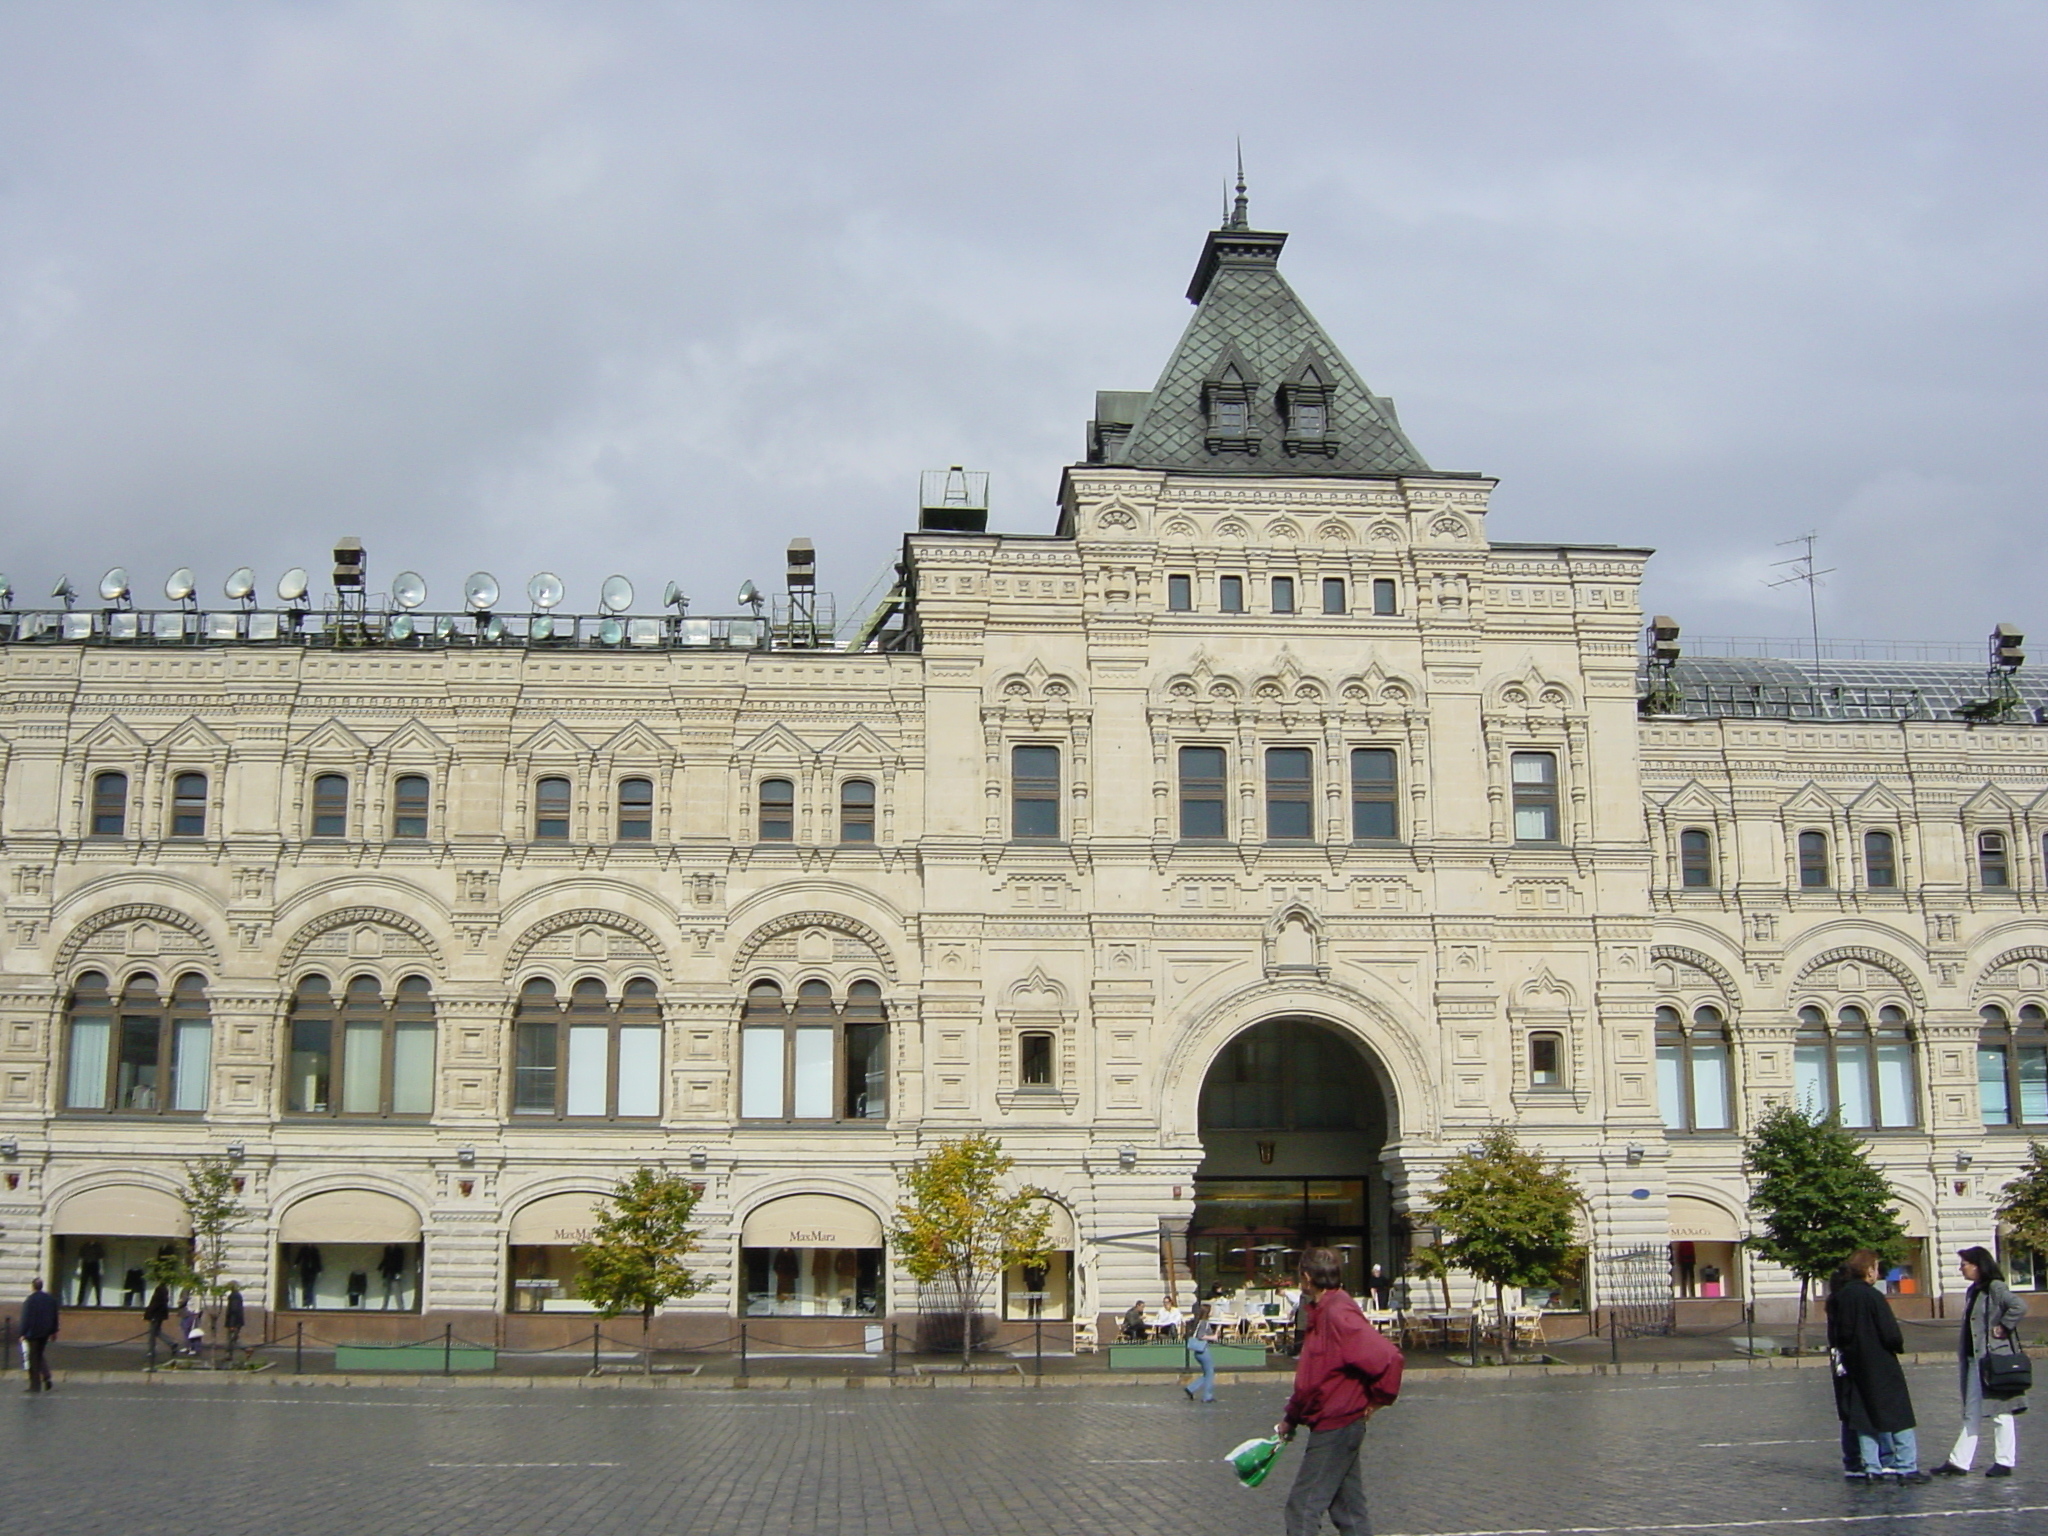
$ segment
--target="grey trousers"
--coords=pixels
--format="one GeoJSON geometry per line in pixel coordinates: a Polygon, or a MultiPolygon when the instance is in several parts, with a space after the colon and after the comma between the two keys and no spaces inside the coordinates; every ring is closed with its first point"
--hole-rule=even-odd
{"type": "Polygon", "coordinates": [[[1316,1536],[1326,1511],[1340,1536],[1371,1536],[1359,1458],[1369,1421],[1362,1417],[1347,1426],[1324,1431],[1311,1431],[1286,1507],[1286,1536],[1316,1536]]]}

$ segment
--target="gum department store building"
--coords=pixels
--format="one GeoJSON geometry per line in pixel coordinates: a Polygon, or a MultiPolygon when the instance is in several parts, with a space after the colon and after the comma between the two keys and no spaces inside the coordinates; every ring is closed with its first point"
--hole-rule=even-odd
{"type": "MultiPolygon", "coordinates": [[[[1894,1287],[1934,1299],[1953,1286],[1940,1253],[1992,1235],[1991,1200],[2048,1119],[2045,701],[1978,667],[1644,658],[1637,590],[1649,550],[1488,539],[1488,477],[1432,469],[1280,275],[1282,235],[1249,229],[1240,209],[1202,249],[1188,328],[1150,392],[1102,393],[1049,534],[988,534],[976,476],[932,476],[889,603],[846,646],[818,621],[803,555],[768,618],[493,613],[491,594],[444,618],[341,588],[334,605],[7,608],[0,624],[0,1288],[53,1272],[67,1306],[130,1308],[145,1260],[181,1234],[181,1161],[208,1151],[236,1158],[249,1211],[232,1265],[252,1304],[336,1338],[418,1337],[426,1317],[517,1346],[587,1331],[570,1247],[623,1170],[657,1163],[701,1179],[706,1290],[663,1318],[672,1340],[723,1338],[742,1317],[793,1342],[845,1342],[917,1303],[883,1236],[899,1169],[943,1138],[985,1127],[1054,1200],[1055,1262],[1003,1282],[1006,1317],[1092,1318],[1175,1288],[1268,1284],[1309,1241],[1397,1268],[1438,1168],[1495,1121],[1567,1163],[1585,1193],[1589,1270],[1566,1306],[1676,1288],[1703,1322],[1749,1296],[1782,1313],[1790,1280],[1749,1258],[1739,1135],[1766,1103],[1793,1094],[1841,1109],[1893,1178],[1918,1252],[1894,1287]]],[[[132,1315],[73,1316],[67,1336],[132,1332],[132,1315]]]]}

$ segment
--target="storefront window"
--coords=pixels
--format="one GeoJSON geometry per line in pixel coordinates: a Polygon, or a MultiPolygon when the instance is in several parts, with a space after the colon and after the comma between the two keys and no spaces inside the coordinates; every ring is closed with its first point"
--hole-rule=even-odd
{"type": "Polygon", "coordinates": [[[280,1278],[284,1306],[305,1310],[382,1311],[419,1311],[420,1243],[306,1242],[282,1244],[280,1278]]]}
{"type": "Polygon", "coordinates": [[[1008,1321],[1040,1321],[1067,1320],[1071,1315],[1071,1287],[1072,1253],[1052,1252],[1042,1264],[1013,1266],[1004,1274],[1002,1316],[1008,1321]]]}
{"type": "Polygon", "coordinates": [[[744,1290],[744,1313],[748,1316],[817,1317],[869,1317],[879,1315],[884,1251],[879,1248],[782,1247],[744,1247],[741,1252],[744,1290]]]}
{"type": "Polygon", "coordinates": [[[63,1308],[142,1308],[152,1287],[146,1276],[151,1259],[176,1257],[185,1244],[154,1237],[82,1234],[56,1237],[53,1290],[63,1308]]]}
{"type": "Polygon", "coordinates": [[[510,1309],[515,1312],[592,1312],[596,1306],[582,1297],[582,1268],[573,1245],[513,1245],[508,1249],[511,1280],[510,1309]]]}

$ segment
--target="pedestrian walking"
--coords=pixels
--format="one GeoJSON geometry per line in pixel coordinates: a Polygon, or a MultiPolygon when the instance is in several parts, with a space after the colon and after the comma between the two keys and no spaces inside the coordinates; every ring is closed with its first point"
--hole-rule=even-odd
{"type": "Polygon", "coordinates": [[[1992,1416],[1994,1438],[1993,1463],[1985,1475],[1994,1478],[2011,1477],[2017,1465],[2017,1436],[2015,1415],[2027,1411],[2026,1396],[1985,1398],[1983,1370],[1989,1356],[2021,1354],[2016,1328],[2028,1312],[2025,1303],[2011,1291],[1996,1259],[1987,1249],[1976,1245],[1960,1251],[1960,1274],[1969,1284],[1958,1344],[1962,1413],[1960,1434],[1937,1475],[1964,1476],[1972,1470],[1980,1437],[1982,1419],[1987,1410],[1992,1416]]]}
{"type": "Polygon", "coordinates": [[[166,1342],[163,1337],[163,1329],[171,1314],[170,1292],[167,1283],[159,1283],[151,1294],[142,1315],[149,1328],[148,1348],[150,1361],[154,1362],[159,1345],[166,1342]]]}
{"type": "Polygon", "coordinates": [[[230,1283],[223,1310],[223,1326],[226,1332],[227,1354],[227,1364],[232,1366],[242,1330],[246,1324],[246,1311],[244,1297],[238,1286],[230,1283]]]}
{"type": "Polygon", "coordinates": [[[1827,1338],[1832,1359],[1837,1412],[1844,1426],[1845,1476],[1853,1483],[1893,1476],[1904,1483],[1926,1483],[1930,1478],[1918,1469],[1916,1422],[1902,1365],[1903,1334],[1888,1302],[1875,1283],[1883,1267],[1878,1253],[1864,1248],[1845,1261],[1845,1274],[1826,1300],[1827,1338]],[[1850,1431],[1856,1436],[1860,1465],[1852,1470],[1846,1466],[1850,1431]]]}
{"type": "Polygon", "coordinates": [[[1368,1322],[1357,1302],[1342,1289],[1342,1268],[1334,1250],[1318,1247],[1304,1251],[1301,1262],[1303,1332],[1294,1385],[1276,1434],[1290,1441],[1302,1424],[1311,1431],[1286,1508],[1286,1536],[1314,1536],[1327,1512],[1340,1536],[1370,1536],[1360,1457],[1369,1418],[1398,1397],[1404,1365],[1400,1351],[1368,1322]]]}
{"type": "Polygon", "coordinates": [[[30,1293],[23,1303],[19,1320],[20,1331],[27,1353],[28,1393],[54,1389],[54,1383],[47,1361],[48,1344],[57,1336],[59,1329],[60,1307],[56,1296],[45,1290],[41,1277],[32,1280],[30,1293]]]}
{"type": "Polygon", "coordinates": [[[1199,1375],[1197,1383],[1186,1384],[1183,1389],[1190,1399],[1195,1399],[1199,1388],[1199,1400],[1206,1403],[1215,1401],[1215,1369],[1211,1351],[1211,1341],[1214,1326],[1211,1316],[1211,1303],[1204,1299],[1198,1301],[1187,1323],[1188,1346],[1199,1375]]]}
{"type": "Polygon", "coordinates": [[[185,1287],[180,1290],[178,1302],[178,1314],[179,1328],[184,1352],[189,1355],[196,1355],[198,1347],[193,1336],[200,1328],[202,1314],[200,1301],[195,1288],[185,1287]]]}

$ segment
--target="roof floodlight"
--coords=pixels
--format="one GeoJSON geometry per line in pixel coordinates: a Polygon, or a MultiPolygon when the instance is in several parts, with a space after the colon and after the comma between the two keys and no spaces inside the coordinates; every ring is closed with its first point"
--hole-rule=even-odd
{"type": "Polygon", "coordinates": [[[544,571],[533,576],[529,581],[526,588],[530,601],[536,609],[548,610],[558,605],[565,595],[565,587],[560,577],[551,572],[544,571]]]}
{"type": "Polygon", "coordinates": [[[623,638],[625,632],[624,625],[616,617],[607,617],[599,624],[598,637],[603,646],[617,646],[623,638]]]}
{"type": "Polygon", "coordinates": [[[2016,670],[2024,664],[2024,634],[2012,625],[2001,623],[1995,626],[1990,635],[1990,652],[1992,665],[1996,668],[2009,671],[2016,670]]]}
{"type": "Polygon", "coordinates": [[[416,572],[402,571],[393,579],[391,593],[392,601],[401,608],[409,611],[418,607],[424,602],[427,595],[427,587],[423,578],[416,572]]]}
{"type": "Polygon", "coordinates": [[[62,575],[52,591],[51,596],[62,600],[67,610],[71,607],[75,599],[75,590],[69,580],[67,575],[62,575]]]}
{"type": "Polygon", "coordinates": [[[676,582],[670,580],[665,586],[662,601],[664,606],[676,608],[680,612],[687,612],[688,598],[676,582]]]}
{"type": "Polygon", "coordinates": [[[410,613],[401,612],[390,619],[386,627],[386,637],[396,641],[402,641],[412,638],[415,628],[415,623],[410,613]]]}
{"type": "Polygon", "coordinates": [[[166,599],[175,602],[186,602],[192,598],[196,589],[196,576],[191,568],[181,567],[172,572],[166,581],[164,591],[166,599]]]}
{"type": "Polygon", "coordinates": [[[4,574],[0,574],[0,607],[11,605],[13,594],[13,589],[10,581],[4,574]]]}
{"type": "Polygon", "coordinates": [[[434,625],[434,633],[437,638],[447,640],[453,635],[455,627],[455,620],[453,616],[444,614],[436,618],[434,625]]]}
{"type": "Polygon", "coordinates": [[[287,570],[279,579],[276,590],[278,599],[283,603],[292,604],[299,602],[306,596],[309,582],[308,574],[304,568],[294,567],[287,570]]]}
{"type": "Polygon", "coordinates": [[[487,572],[480,571],[471,575],[466,581],[464,587],[465,602],[473,609],[479,612],[487,611],[495,604],[499,596],[499,586],[494,577],[487,572]]]}
{"type": "Polygon", "coordinates": [[[613,575],[606,578],[601,587],[600,600],[605,609],[613,613],[623,612],[632,606],[634,594],[631,582],[622,575],[613,575]]]}
{"type": "Polygon", "coordinates": [[[115,567],[108,570],[101,579],[99,585],[99,592],[102,599],[108,602],[119,602],[125,600],[129,593],[129,583],[125,568],[115,567]]]}
{"type": "Polygon", "coordinates": [[[553,638],[555,630],[555,621],[551,615],[543,613],[531,620],[528,629],[528,638],[533,641],[546,641],[553,638]]]}
{"type": "Polygon", "coordinates": [[[249,599],[254,592],[255,574],[252,568],[244,566],[233,570],[225,581],[223,589],[224,595],[230,599],[239,601],[249,599]]]}
{"type": "Polygon", "coordinates": [[[758,606],[762,601],[761,595],[755,584],[750,580],[746,580],[742,584],[737,594],[737,602],[744,606],[758,606]]]}
{"type": "Polygon", "coordinates": [[[505,638],[506,627],[502,618],[492,615],[482,627],[482,635],[485,640],[492,643],[499,643],[505,638]]]}

